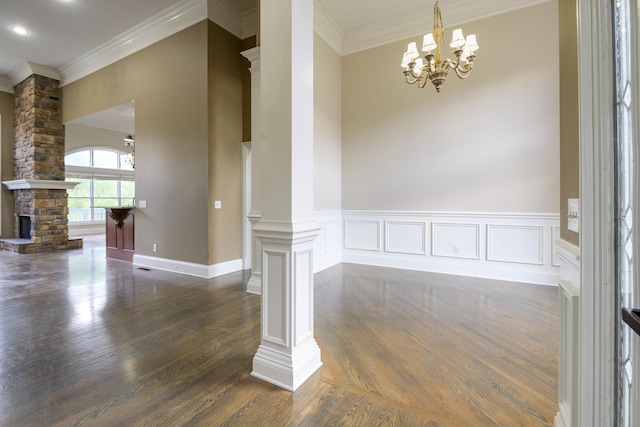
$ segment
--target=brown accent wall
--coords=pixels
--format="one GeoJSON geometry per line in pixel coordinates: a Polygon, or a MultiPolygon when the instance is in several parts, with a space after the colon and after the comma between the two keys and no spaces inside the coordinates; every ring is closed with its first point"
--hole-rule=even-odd
{"type": "MultiPolygon", "coordinates": [[[[0,181],[13,180],[13,150],[14,134],[13,130],[14,112],[14,93],[0,92],[0,181]]],[[[0,185],[0,216],[1,220],[0,227],[0,237],[5,238],[13,238],[14,204],[14,197],[11,191],[2,185],[0,185]]]]}
{"type": "Polygon", "coordinates": [[[243,42],[213,22],[208,21],[208,94],[209,176],[209,265],[242,258],[242,226],[243,222],[242,197],[243,183],[242,166],[243,92],[243,70],[247,70],[245,58],[239,53],[243,50],[243,42]],[[214,209],[215,200],[222,202],[222,209],[214,209]]]}
{"type": "MultiPolygon", "coordinates": [[[[215,45],[221,45],[218,57],[209,59],[209,21],[205,20],[69,85],[63,86],[63,122],[111,107],[133,99],[136,107],[136,201],[145,200],[148,208],[136,210],[136,254],[207,265],[211,263],[240,258],[241,231],[234,225],[225,223],[227,230],[221,235],[215,234],[209,229],[211,176],[225,172],[210,170],[210,150],[216,153],[216,165],[228,163],[240,170],[239,162],[241,135],[241,61],[239,40],[227,34],[221,36],[222,29],[212,30],[226,40],[215,45]],[[237,120],[216,120],[217,134],[224,135],[225,141],[235,139],[237,146],[237,156],[228,144],[218,151],[215,141],[210,141],[212,116],[222,111],[210,113],[209,67],[212,62],[223,69],[216,76],[225,81],[220,90],[232,113],[225,115],[239,115],[237,120]],[[210,255],[210,239],[215,239],[219,250],[214,256],[210,255]],[[233,76],[224,74],[230,71],[222,62],[233,61],[233,76]],[[234,44],[235,54],[232,59],[225,43],[234,44]],[[153,243],[157,244],[157,252],[152,252],[153,243]],[[237,96],[237,107],[231,105],[237,96]],[[227,82],[232,82],[232,87],[226,88],[227,82]]],[[[232,207],[241,203],[242,191],[228,190],[223,206],[231,216],[232,207]]],[[[235,189],[231,184],[239,173],[220,184],[235,189]]]]}
{"type": "Polygon", "coordinates": [[[579,121],[578,72],[577,9],[576,0],[559,0],[558,4],[559,10],[559,55],[560,79],[559,83],[560,117],[560,199],[561,239],[579,246],[579,235],[567,229],[568,198],[579,198],[579,121]]]}

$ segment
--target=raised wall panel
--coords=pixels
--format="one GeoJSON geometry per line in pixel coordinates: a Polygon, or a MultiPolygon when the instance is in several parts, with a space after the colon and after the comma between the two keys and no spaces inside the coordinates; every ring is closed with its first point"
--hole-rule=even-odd
{"type": "Polygon", "coordinates": [[[343,262],[492,279],[557,286],[560,270],[550,242],[559,227],[559,214],[463,212],[356,211],[318,213],[315,220],[324,222],[325,232],[325,250],[329,251],[329,239],[339,235],[344,246],[338,250],[315,256],[314,269],[325,268],[343,262]],[[337,227],[337,233],[330,232],[329,221],[336,221],[341,216],[343,227],[337,227]]]}
{"type": "Polygon", "coordinates": [[[342,241],[341,238],[341,220],[336,220],[334,221],[329,221],[325,222],[325,231],[324,235],[325,241],[325,251],[328,252],[339,250],[341,250],[342,241]]]}
{"type": "Polygon", "coordinates": [[[263,252],[263,269],[262,273],[263,283],[263,295],[268,295],[269,299],[264,307],[263,320],[267,326],[263,330],[263,339],[283,346],[287,346],[287,326],[285,313],[282,312],[282,308],[288,309],[289,306],[288,301],[289,297],[285,290],[290,288],[287,283],[285,286],[274,285],[288,281],[289,274],[287,274],[288,266],[288,252],[271,251],[265,249],[263,252]]]}
{"type": "Polygon", "coordinates": [[[295,254],[295,268],[296,286],[294,291],[296,302],[295,306],[299,310],[295,313],[294,332],[294,345],[296,346],[313,335],[312,327],[313,323],[312,317],[314,313],[312,303],[310,307],[308,303],[313,301],[311,294],[313,285],[311,251],[302,251],[295,254]]]}
{"type": "Polygon", "coordinates": [[[556,241],[560,239],[560,227],[558,226],[552,226],[552,240],[551,244],[552,250],[552,265],[556,267],[560,267],[561,263],[559,254],[555,244],[556,241]]]}
{"type": "Polygon", "coordinates": [[[479,224],[440,223],[432,223],[432,255],[446,257],[480,259],[479,247],[479,234],[480,228],[479,224]]]}
{"type": "Polygon", "coordinates": [[[374,220],[345,220],[345,249],[355,249],[376,251],[380,251],[381,247],[380,240],[380,221],[374,220]]]}
{"type": "Polygon", "coordinates": [[[492,261],[496,261],[529,264],[543,264],[543,226],[498,225],[490,224],[487,227],[487,260],[492,261]]]}
{"type": "Polygon", "coordinates": [[[409,254],[426,254],[426,224],[421,222],[385,221],[385,252],[391,252],[409,254]]]}

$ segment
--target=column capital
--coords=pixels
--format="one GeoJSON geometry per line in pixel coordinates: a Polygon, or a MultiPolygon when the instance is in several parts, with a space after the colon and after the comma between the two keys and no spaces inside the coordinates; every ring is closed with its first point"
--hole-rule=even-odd
{"type": "Polygon", "coordinates": [[[306,221],[294,222],[259,221],[253,227],[254,234],[259,240],[280,243],[297,244],[312,241],[320,234],[321,227],[314,219],[306,221]]]}
{"type": "Polygon", "coordinates": [[[256,47],[248,49],[239,53],[251,62],[251,68],[248,70],[252,73],[260,71],[260,46],[256,46],[256,47]]]}

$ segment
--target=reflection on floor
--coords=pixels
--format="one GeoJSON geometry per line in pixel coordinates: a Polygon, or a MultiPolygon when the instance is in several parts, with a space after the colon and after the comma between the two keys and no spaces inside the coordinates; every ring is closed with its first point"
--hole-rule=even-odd
{"type": "Polygon", "coordinates": [[[86,236],[81,250],[35,255],[0,254],[0,426],[81,425],[211,425],[319,426],[324,425],[549,426],[557,410],[557,288],[346,264],[336,266],[315,275],[315,331],[325,365],[294,393],[289,393],[250,376],[252,358],[260,341],[260,297],[245,293],[247,271],[208,280],[162,271],[142,270],[127,262],[105,259],[104,236],[86,236]]]}

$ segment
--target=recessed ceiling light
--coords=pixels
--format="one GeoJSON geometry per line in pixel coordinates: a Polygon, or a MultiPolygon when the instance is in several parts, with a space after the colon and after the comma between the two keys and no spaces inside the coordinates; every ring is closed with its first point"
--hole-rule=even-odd
{"type": "Polygon", "coordinates": [[[18,26],[14,26],[10,28],[13,29],[11,30],[18,34],[23,35],[27,35],[28,33],[28,32],[25,28],[18,26]]]}

